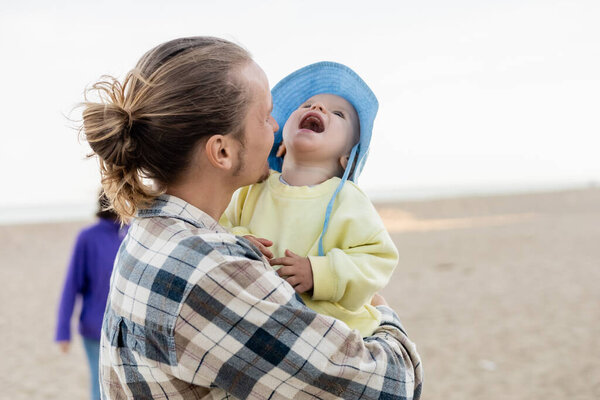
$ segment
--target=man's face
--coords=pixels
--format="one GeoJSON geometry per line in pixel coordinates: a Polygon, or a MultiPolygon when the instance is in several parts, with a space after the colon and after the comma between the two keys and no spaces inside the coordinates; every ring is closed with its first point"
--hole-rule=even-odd
{"type": "Polygon", "coordinates": [[[267,78],[261,68],[255,62],[251,62],[241,70],[242,79],[246,79],[251,100],[245,120],[243,130],[242,149],[239,156],[239,162],[233,174],[245,178],[241,186],[251,184],[265,180],[269,175],[268,157],[274,141],[274,134],[279,128],[277,123],[271,115],[273,106],[267,78]]]}
{"type": "Polygon", "coordinates": [[[352,147],[359,139],[359,119],[354,107],[346,100],[340,96],[329,94],[320,94],[310,98],[291,114],[286,123],[283,130],[283,140],[286,147],[287,154],[292,154],[297,160],[322,161],[336,159],[349,154],[352,147]]]}

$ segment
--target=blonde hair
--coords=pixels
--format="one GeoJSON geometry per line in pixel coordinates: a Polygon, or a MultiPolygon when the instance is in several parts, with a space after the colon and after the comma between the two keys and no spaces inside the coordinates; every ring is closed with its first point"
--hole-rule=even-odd
{"type": "Polygon", "coordinates": [[[142,57],[135,68],[128,73],[122,83],[110,76],[104,76],[87,91],[84,104],[82,132],[99,161],[103,190],[122,221],[128,220],[141,208],[147,207],[156,197],[165,192],[167,185],[176,181],[189,164],[194,149],[198,141],[213,134],[233,134],[241,140],[243,120],[246,114],[250,95],[243,81],[238,78],[238,70],[252,60],[250,54],[239,46],[223,39],[208,37],[192,37],[172,40],[155,47],[142,57]],[[87,101],[90,93],[97,94],[98,101],[87,101]]]}

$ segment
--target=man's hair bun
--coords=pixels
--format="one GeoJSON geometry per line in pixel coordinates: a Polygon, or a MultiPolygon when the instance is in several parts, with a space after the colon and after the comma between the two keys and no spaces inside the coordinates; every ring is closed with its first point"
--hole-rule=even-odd
{"type": "Polygon", "coordinates": [[[95,92],[102,101],[98,103],[87,102],[84,114],[84,128],[88,142],[93,151],[101,158],[107,162],[117,166],[131,168],[135,167],[139,149],[133,134],[133,129],[135,122],[132,112],[123,104],[125,87],[115,79],[110,77],[93,85],[89,92],[95,92]]]}

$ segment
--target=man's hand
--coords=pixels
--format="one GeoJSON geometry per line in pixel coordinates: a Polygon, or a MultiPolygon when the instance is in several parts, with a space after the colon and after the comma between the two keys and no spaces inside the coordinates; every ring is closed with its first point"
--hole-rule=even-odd
{"type": "Polygon", "coordinates": [[[294,253],[288,249],[285,252],[286,257],[283,257],[269,260],[271,265],[283,265],[276,272],[294,288],[297,293],[303,293],[312,289],[313,287],[313,276],[311,263],[308,257],[302,257],[294,253]]]}
{"type": "Polygon", "coordinates": [[[263,238],[258,238],[254,236],[250,235],[248,235],[242,236],[256,246],[267,259],[272,259],[273,255],[273,254],[267,247],[273,246],[273,242],[267,239],[263,238]]]}
{"type": "Polygon", "coordinates": [[[389,306],[387,302],[383,296],[378,293],[375,293],[372,298],[371,303],[372,306],[378,306],[380,305],[389,306]]]}
{"type": "Polygon", "coordinates": [[[70,345],[70,341],[59,341],[58,344],[60,349],[62,353],[66,353],[65,354],[69,352],[70,345]]]}

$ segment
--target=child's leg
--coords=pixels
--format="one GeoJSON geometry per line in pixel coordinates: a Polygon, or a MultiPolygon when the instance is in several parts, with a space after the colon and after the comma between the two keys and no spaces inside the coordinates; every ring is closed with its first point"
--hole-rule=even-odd
{"type": "Polygon", "coordinates": [[[98,373],[99,365],[99,357],[100,341],[83,337],[83,342],[85,350],[88,360],[90,370],[91,386],[91,400],[100,400],[99,377],[98,373]]]}

